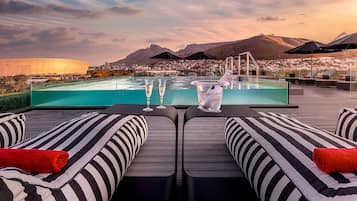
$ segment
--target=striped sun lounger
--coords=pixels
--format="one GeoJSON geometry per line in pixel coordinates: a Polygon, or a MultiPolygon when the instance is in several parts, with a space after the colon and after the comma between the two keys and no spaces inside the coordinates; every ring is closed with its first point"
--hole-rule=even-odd
{"type": "Polygon", "coordinates": [[[321,201],[326,200],[347,201],[353,201],[357,200],[357,173],[338,173],[328,174],[320,171],[312,160],[312,155],[313,149],[317,147],[345,148],[357,147],[357,143],[339,136],[318,129],[307,125],[284,115],[272,113],[259,113],[263,116],[259,118],[230,118],[226,121],[225,128],[226,143],[234,159],[241,168],[245,176],[249,181],[259,198],[263,201],[271,201],[286,200],[295,201],[302,200],[321,201]]]}
{"type": "Polygon", "coordinates": [[[3,113],[0,113],[0,148],[3,148],[11,146],[16,144],[20,142],[24,139],[25,127],[25,118],[24,114],[3,113]]]}
{"type": "Polygon", "coordinates": [[[90,113],[61,124],[49,131],[13,147],[16,148],[29,148],[51,150],[64,150],[69,152],[70,156],[68,163],[60,173],[44,174],[30,174],[19,169],[15,168],[4,168],[0,169],[0,200],[8,201],[9,200],[66,200],[70,201],[83,200],[110,200],[116,188],[131,162],[135,157],[141,147],[147,139],[147,123],[143,116],[137,116],[133,115],[123,116],[116,114],[108,114],[90,113]]]}

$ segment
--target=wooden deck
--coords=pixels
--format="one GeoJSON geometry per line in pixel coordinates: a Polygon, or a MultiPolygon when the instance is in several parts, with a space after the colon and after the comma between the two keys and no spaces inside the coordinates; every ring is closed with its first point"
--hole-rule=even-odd
{"type": "MultiPolygon", "coordinates": [[[[185,129],[185,168],[191,173],[209,177],[213,175],[220,177],[238,176],[239,174],[235,165],[225,146],[223,133],[223,129],[225,118],[195,118],[188,122],[185,129]]],[[[310,125],[333,132],[335,127],[337,115],[341,107],[352,107],[357,108],[357,99],[351,98],[349,92],[340,90],[333,88],[318,88],[314,86],[292,86],[295,88],[304,88],[304,95],[294,95],[290,96],[290,103],[298,105],[299,109],[255,109],[258,111],[270,111],[288,114],[310,125]]],[[[174,133],[174,128],[170,121],[161,117],[148,117],[149,129],[149,139],[143,150],[138,156],[136,162],[132,163],[132,168],[128,171],[127,175],[134,175],[134,172],[142,174],[143,176],[153,174],[151,166],[161,170],[172,168],[165,167],[164,163],[171,163],[174,158],[173,152],[175,144],[171,144],[174,133]],[[145,167],[142,163],[154,164],[145,167]],[[148,159],[150,156],[154,160],[148,159]]],[[[31,137],[36,135],[53,127],[59,123],[79,115],[91,111],[71,110],[56,111],[54,110],[35,110],[26,112],[27,121],[26,130],[26,137],[31,137]]],[[[178,150],[178,184],[181,185],[181,171],[182,163],[181,158],[182,126],[182,122],[184,110],[179,110],[179,122],[180,120],[178,141],[179,145],[178,150]]]]}
{"type": "Polygon", "coordinates": [[[288,114],[310,125],[332,132],[334,132],[339,111],[343,107],[348,107],[357,108],[357,94],[354,94],[354,97],[351,97],[348,91],[339,90],[335,88],[320,88],[313,86],[305,86],[293,85],[294,88],[304,88],[304,95],[296,95],[290,97],[290,103],[300,106],[298,109],[274,109],[276,110],[268,109],[261,109],[258,111],[274,111],[288,114]]]}

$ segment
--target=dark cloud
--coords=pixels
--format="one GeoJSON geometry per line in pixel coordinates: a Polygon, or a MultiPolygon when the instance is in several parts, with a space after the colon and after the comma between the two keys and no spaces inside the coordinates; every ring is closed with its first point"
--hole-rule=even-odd
{"type": "Polygon", "coordinates": [[[42,9],[45,9],[47,12],[52,13],[50,12],[57,13],[67,15],[80,18],[96,18],[101,16],[103,14],[99,12],[94,12],[89,10],[83,9],[79,9],[68,7],[61,6],[55,5],[53,5],[49,4],[51,5],[47,5],[42,9]]]}
{"type": "Polygon", "coordinates": [[[54,4],[47,4],[43,6],[32,4],[22,1],[4,0],[0,0],[0,14],[9,14],[28,15],[37,16],[55,14],[61,14],[77,18],[98,18],[109,14],[124,15],[124,16],[129,15],[134,15],[141,14],[142,10],[125,6],[121,7],[113,7],[106,9],[98,11],[93,11],[85,9],[80,9],[67,6],[58,5],[54,4]]]}
{"type": "Polygon", "coordinates": [[[19,1],[15,1],[1,0],[0,3],[0,13],[11,14],[43,14],[45,13],[45,9],[42,7],[26,3],[26,2],[19,1]]]}
{"type": "Polygon", "coordinates": [[[286,19],[284,18],[273,16],[263,16],[261,17],[260,17],[256,20],[259,21],[263,22],[276,21],[283,21],[286,19]]]}
{"type": "Polygon", "coordinates": [[[128,15],[136,15],[142,13],[142,12],[143,11],[138,9],[125,6],[123,7],[114,7],[107,9],[110,11],[117,14],[128,15]]]}
{"type": "Polygon", "coordinates": [[[70,29],[65,27],[57,27],[59,28],[54,28],[41,31],[33,33],[31,35],[35,41],[41,42],[44,43],[61,44],[70,43],[76,41],[77,37],[78,37],[77,33],[70,29]]]}
{"type": "Polygon", "coordinates": [[[9,40],[14,39],[19,35],[23,33],[26,30],[21,27],[17,26],[8,26],[0,25],[0,38],[4,40],[9,40]]]}
{"type": "Polygon", "coordinates": [[[121,38],[114,38],[113,37],[112,42],[124,42],[125,40],[125,38],[123,37],[121,38]]]}
{"type": "Polygon", "coordinates": [[[104,32],[86,32],[78,31],[78,32],[81,36],[90,38],[99,39],[109,39],[109,41],[116,42],[122,42],[126,40],[126,36],[122,34],[118,34],[114,35],[104,32]]]}
{"type": "Polygon", "coordinates": [[[172,42],[176,42],[177,40],[171,38],[163,37],[157,37],[153,38],[149,38],[144,41],[151,44],[153,43],[157,43],[172,42]]]}
{"type": "Polygon", "coordinates": [[[124,41],[125,37],[122,35],[118,35],[102,32],[87,32],[83,31],[78,28],[60,27],[44,29],[40,29],[32,27],[22,27],[22,28],[0,25],[0,58],[27,57],[57,57],[81,59],[94,63],[110,58],[118,59],[117,52],[124,49],[121,45],[121,43],[115,43],[112,41],[124,41]]]}
{"type": "Polygon", "coordinates": [[[86,36],[92,37],[99,38],[109,37],[109,34],[104,32],[79,32],[81,35],[86,36]]]}

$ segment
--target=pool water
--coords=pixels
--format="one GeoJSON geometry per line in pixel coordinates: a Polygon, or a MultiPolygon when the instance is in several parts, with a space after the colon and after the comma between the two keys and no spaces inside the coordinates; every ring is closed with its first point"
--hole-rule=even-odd
{"type": "MultiPolygon", "coordinates": [[[[164,100],[165,105],[185,106],[198,104],[196,87],[190,84],[192,80],[201,79],[208,79],[204,77],[177,77],[120,77],[113,79],[81,82],[53,85],[45,87],[32,86],[31,95],[31,106],[109,106],[115,104],[146,104],[146,99],[144,85],[145,79],[154,79],[154,87],[151,99],[151,104],[159,105],[158,79],[167,79],[167,85],[164,100]]],[[[222,104],[230,105],[251,104],[288,104],[288,85],[285,81],[269,80],[258,80],[243,81],[234,80],[230,84],[224,91],[222,104]]]]}

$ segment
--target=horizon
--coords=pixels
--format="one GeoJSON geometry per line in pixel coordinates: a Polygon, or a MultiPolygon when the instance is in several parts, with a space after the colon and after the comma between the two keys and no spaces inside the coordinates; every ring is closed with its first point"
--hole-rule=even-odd
{"type": "Polygon", "coordinates": [[[334,1],[329,0],[303,1],[266,1],[262,0],[246,1],[240,1],[226,0],[218,2],[207,0],[204,5],[189,0],[181,1],[155,1],[137,0],[133,1],[123,0],[108,0],[99,2],[86,0],[34,0],[24,1],[2,0],[0,4],[0,33],[1,37],[0,44],[1,58],[52,57],[60,58],[79,59],[89,62],[91,66],[115,61],[124,58],[130,53],[136,50],[149,47],[151,43],[176,51],[190,44],[196,44],[239,40],[262,34],[314,40],[327,43],[343,32],[350,33],[357,32],[356,28],[349,25],[357,23],[357,2],[352,0],[334,1]]]}

